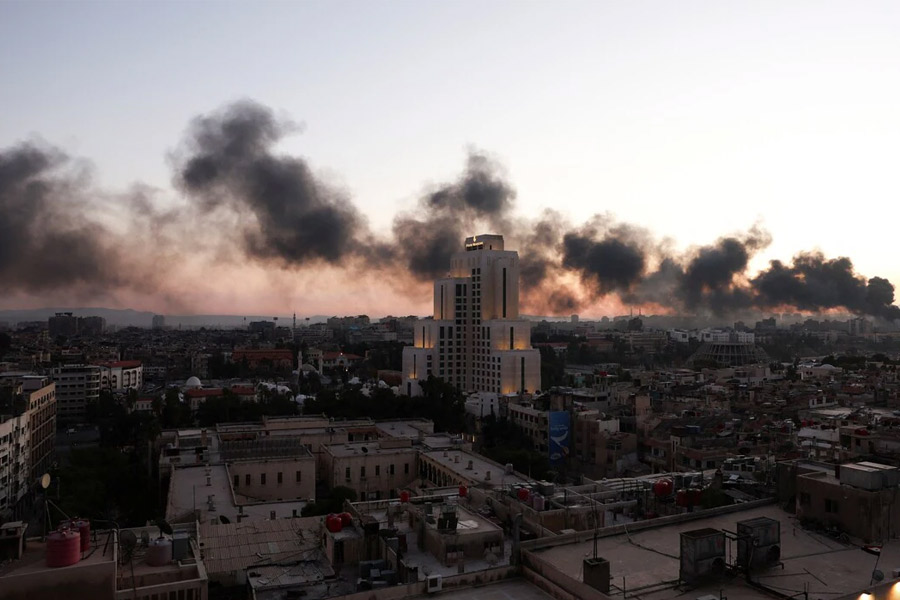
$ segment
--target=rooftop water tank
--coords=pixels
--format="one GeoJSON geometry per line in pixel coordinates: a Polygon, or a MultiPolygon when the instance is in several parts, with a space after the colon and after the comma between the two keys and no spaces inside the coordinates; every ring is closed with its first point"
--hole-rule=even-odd
{"type": "Polygon", "coordinates": [[[48,567],[53,568],[69,566],[79,562],[81,555],[81,537],[79,532],[71,529],[64,529],[49,533],[46,544],[46,563],[48,567]]]}
{"type": "Polygon", "coordinates": [[[146,553],[145,562],[151,566],[159,567],[169,564],[172,560],[172,541],[166,538],[159,538],[151,541],[146,553]]]}

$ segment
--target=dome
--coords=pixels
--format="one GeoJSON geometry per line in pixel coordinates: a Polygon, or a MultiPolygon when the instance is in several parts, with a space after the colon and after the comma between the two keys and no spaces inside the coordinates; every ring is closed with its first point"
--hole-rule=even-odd
{"type": "Polygon", "coordinates": [[[198,377],[192,375],[187,381],[185,385],[186,388],[195,389],[203,387],[202,383],[198,377]]]}

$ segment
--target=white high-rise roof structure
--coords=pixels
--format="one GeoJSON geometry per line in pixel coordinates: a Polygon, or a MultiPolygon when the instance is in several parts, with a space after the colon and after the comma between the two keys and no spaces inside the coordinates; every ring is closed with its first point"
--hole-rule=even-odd
{"type": "Polygon", "coordinates": [[[414,328],[414,345],[403,350],[403,393],[414,396],[422,393],[420,383],[431,375],[444,379],[463,391],[476,391],[502,394],[534,392],[540,388],[540,355],[530,344],[531,323],[519,318],[518,296],[519,286],[519,260],[517,252],[505,250],[502,236],[489,234],[470,237],[465,240],[465,250],[452,255],[449,277],[436,280],[434,286],[434,313],[432,318],[418,321],[414,328]]]}

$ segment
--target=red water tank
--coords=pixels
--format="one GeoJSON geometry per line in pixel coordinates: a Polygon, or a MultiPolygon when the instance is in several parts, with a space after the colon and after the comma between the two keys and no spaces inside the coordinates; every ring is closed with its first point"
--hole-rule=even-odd
{"type": "Polygon", "coordinates": [[[352,515],[348,512],[341,512],[338,516],[340,520],[343,527],[351,526],[352,522],[352,515]]]}
{"type": "Polygon", "coordinates": [[[89,551],[90,547],[90,522],[85,519],[72,520],[71,528],[77,530],[80,535],[80,551],[83,553],[89,551]]]}
{"type": "Polygon", "coordinates": [[[404,503],[408,503],[410,500],[410,494],[409,492],[404,490],[400,492],[400,501],[404,503]]]}
{"type": "Polygon", "coordinates": [[[689,495],[688,499],[691,506],[696,506],[700,505],[702,496],[703,490],[698,488],[693,488],[689,490],[689,495]]]}
{"type": "Polygon", "coordinates": [[[467,497],[468,491],[467,487],[460,485],[459,488],[458,493],[460,497],[467,497]]]}
{"type": "Polygon", "coordinates": [[[343,524],[341,519],[339,515],[333,514],[329,514],[325,520],[325,524],[326,528],[329,532],[336,533],[340,532],[343,528],[343,524]]]}
{"type": "Polygon", "coordinates": [[[530,491],[526,488],[519,488],[517,492],[517,496],[519,500],[524,502],[528,500],[530,496],[530,491]]]}
{"type": "Polygon", "coordinates": [[[79,532],[69,529],[64,529],[49,533],[46,544],[46,563],[47,567],[55,568],[69,566],[79,562],[81,555],[81,538],[79,532]]]}
{"type": "Polygon", "coordinates": [[[687,490],[682,489],[677,492],[675,500],[677,506],[684,507],[688,506],[688,495],[687,490]]]}
{"type": "Polygon", "coordinates": [[[673,481],[667,478],[663,478],[656,481],[653,485],[653,493],[658,497],[666,497],[672,494],[674,487],[673,481]]]}

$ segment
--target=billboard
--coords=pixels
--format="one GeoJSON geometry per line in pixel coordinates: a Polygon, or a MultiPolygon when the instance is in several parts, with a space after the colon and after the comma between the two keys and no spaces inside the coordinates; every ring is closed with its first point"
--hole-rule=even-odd
{"type": "Polygon", "coordinates": [[[568,457],[570,449],[570,414],[566,411],[553,411],[549,413],[549,457],[551,464],[558,464],[564,461],[568,457]]]}

